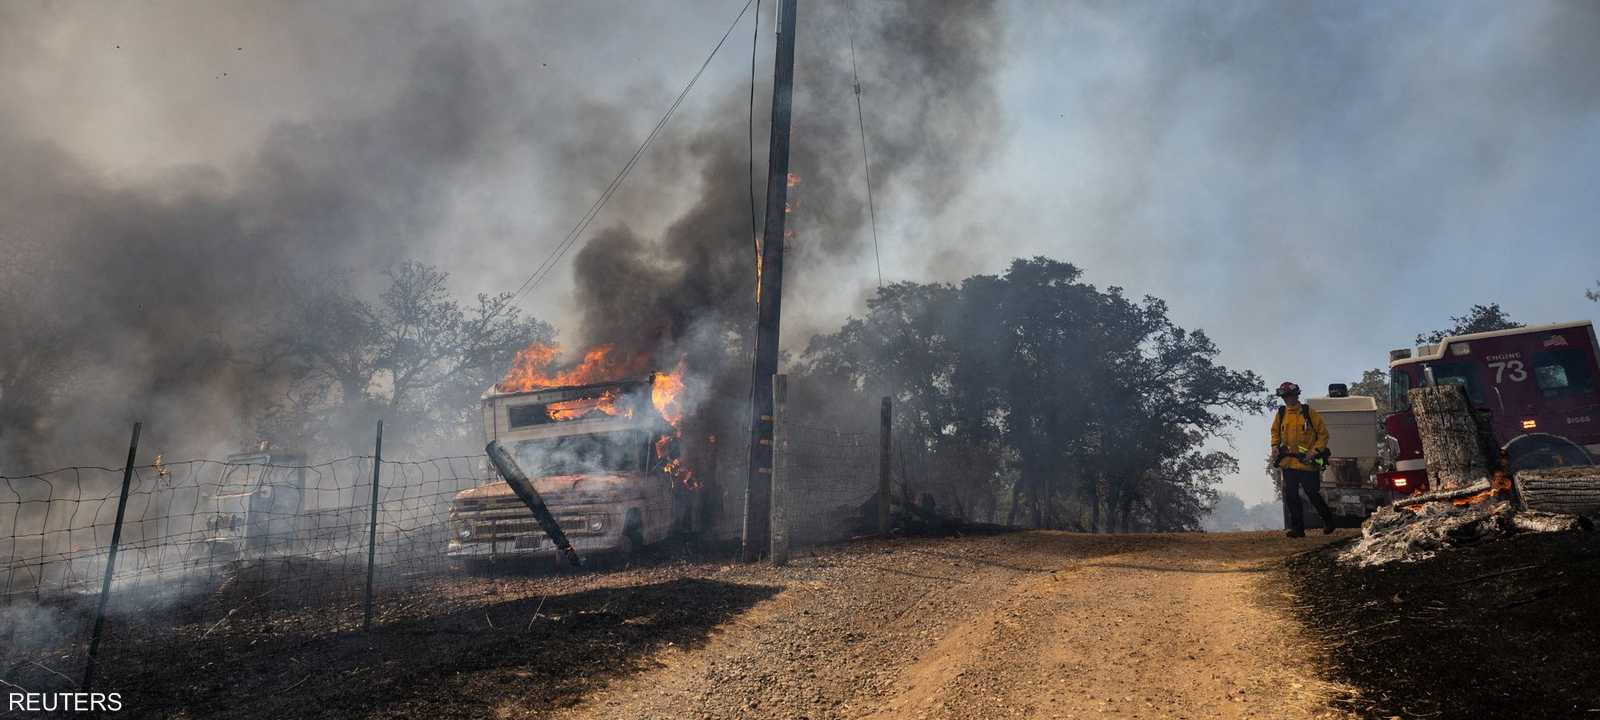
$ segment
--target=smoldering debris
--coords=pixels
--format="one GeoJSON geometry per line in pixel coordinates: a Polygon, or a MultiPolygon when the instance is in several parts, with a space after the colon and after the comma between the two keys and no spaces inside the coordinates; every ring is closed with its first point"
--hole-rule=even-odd
{"type": "Polygon", "coordinates": [[[1458,505],[1447,502],[1420,503],[1413,509],[1397,509],[1392,506],[1382,507],[1363,524],[1362,538],[1338,554],[1338,560],[1342,563],[1365,567],[1425,560],[1451,548],[1500,538],[1519,533],[1564,532],[1590,527],[1589,522],[1578,516],[1521,510],[1510,499],[1458,505]]]}

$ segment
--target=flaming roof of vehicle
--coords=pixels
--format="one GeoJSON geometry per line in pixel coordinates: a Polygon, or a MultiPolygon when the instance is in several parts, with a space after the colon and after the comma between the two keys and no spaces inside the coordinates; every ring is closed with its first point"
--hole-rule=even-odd
{"type": "Polygon", "coordinates": [[[528,390],[505,392],[498,392],[494,389],[498,386],[492,386],[483,393],[482,398],[486,400],[492,398],[502,398],[540,394],[558,390],[563,391],[595,389],[599,390],[634,385],[648,385],[652,383],[656,374],[652,373],[641,377],[633,377],[616,380],[576,385],[544,387],[528,390]]]}

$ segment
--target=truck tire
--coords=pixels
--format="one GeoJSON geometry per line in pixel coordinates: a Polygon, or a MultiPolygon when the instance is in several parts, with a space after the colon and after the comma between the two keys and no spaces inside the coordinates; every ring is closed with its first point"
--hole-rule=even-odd
{"type": "Polygon", "coordinates": [[[1587,452],[1581,447],[1564,438],[1547,434],[1540,433],[1521,436],[1513,440],[1507,445],[1508,469],[1513,473],[1524,470],[1590,465],[1592,461],[1587,452]]]}

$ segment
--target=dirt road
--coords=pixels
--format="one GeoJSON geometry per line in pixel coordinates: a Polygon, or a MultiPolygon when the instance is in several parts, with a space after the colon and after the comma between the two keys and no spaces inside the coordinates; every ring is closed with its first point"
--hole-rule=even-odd
{"type": "MultiPolygon", "coordinates": [[[[790,566],[744,565],[667,552],[640,567],[596,573],[437,578],[382,601],[374,631],[363,633],[358,603],[246,617],[203,615],[171,625],[158,618],[115,622],[104,645],[103,686],[122,692],[131,717],[337,718],[992,718],[996,717],[1289,718],[1333,716],[1326,701],[1342,690],[1318,682],[1320,657],[1290,618],[1291,601],[1278,586],[1285,556],[1321,545],[1321,540],[1289,540],[1272,533],[1128,536],[1028,532],[941,539],[870,540],[798,554],[790,566]]],[[[6,680],[31,689],[53,687],[49,664],[74,667],[71,657],[9,667],[6,680]]]]}
{"type": "MultiPolygon", "coordinates": [[[[1165,536],[1093,536],[1051,533],[1022,533],[979,538],[872,543],[798,559],[786,572],[752,569],[749,580],[781,585],[784,589],[714,630],[704,643],[692,648],[666,647],[652,655],[656,668],[619,677],[558,715],[570,718],[651,717],[847,717],[851,718],[1136,717],[1147,718],[1336,717],[1325,702],[1336,689],[1319,681],[1319,657],[1284,611],[1288,599],[1269,581],[1281,557],[1319,545],[1315,540],[1291,541],[1272,533],[1165,536]]],[[[501,715],[516,716],[523,708],[502,706],[501,715]]]]}

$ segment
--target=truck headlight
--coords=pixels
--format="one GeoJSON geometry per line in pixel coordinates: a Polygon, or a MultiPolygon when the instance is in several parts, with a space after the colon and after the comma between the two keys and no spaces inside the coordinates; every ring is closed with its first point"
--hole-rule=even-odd
{"type": "Polygon", "coordinates": [[[462,522],[457,527],[456,535],[459,540],[465,541],[470,539],[472,535],[472,528],[468,523],[462,522]]]}
{"type": "Polygon", "coordinates": [[[590,531],[595,533],[599,533],[604,531],[606,527],[606,516],[602,515],[592,515],[587,518],[587,526],[590,531]]]}

